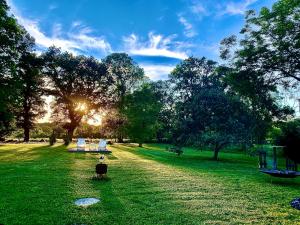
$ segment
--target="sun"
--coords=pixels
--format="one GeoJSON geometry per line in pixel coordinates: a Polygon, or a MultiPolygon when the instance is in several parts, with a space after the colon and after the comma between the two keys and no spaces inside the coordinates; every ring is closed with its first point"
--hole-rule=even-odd
{"type": "Polygon", "coordinates": [[[82,102],[80,102],[76,103],[75,111],[76,110],[77,111],[81,111],[82,112],[87,111],[87,107],[86,103],[82,102]]]}

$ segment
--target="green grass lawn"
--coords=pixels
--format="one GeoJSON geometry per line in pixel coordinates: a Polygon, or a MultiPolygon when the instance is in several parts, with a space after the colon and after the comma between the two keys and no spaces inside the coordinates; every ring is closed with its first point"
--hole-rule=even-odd
{"type": "Polygon", "coordinates": [[[154,224],[252,224],[300,224],[300,212],[294,209],[289,205],[291,200],[296,197],[300,197],[300,180],[272,178],[258,172],[257,165],[257,159],[240,154],[228,153],[221,153],[219,162],[211,161],[212,152],[202,152],[191,149],[186,149],[183,155],[179,157],[172,153],[164,151],[164,145],[152,144],[141,148],[131,145],[115,145],[110,148],[114,153],[105,160],[109,166],[109,180],[95,181],[91,179],[94,174],[94,168],[100,155],[93,154],[68,153],[65,147],[58,145],[51,147],[44,145],[32,144],[0,145],[0,224],[10,225],[17,224],[41,224],[45,225],[56,224],[154,224]],[[81,208],[74,205],[74,200],[82,197],[94,197],[101,198],[101,202],[87,208],[81,208]]]}

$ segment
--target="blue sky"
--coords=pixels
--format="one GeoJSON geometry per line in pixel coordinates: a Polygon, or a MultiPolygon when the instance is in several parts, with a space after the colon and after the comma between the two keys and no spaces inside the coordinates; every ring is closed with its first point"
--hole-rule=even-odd
{"type": "Polygon", "coordinates": [[[8,3],[13,14],[35,39],[38,46],[38,50],[42,51],[53,44],[65,50],[78,54],[91,55],[100,59],[113,52],[126,52],[143,67],[147,75],[153,80],[166,79],[168,74],[179,61],[189,56],[206,57],[218,61],[219,44],[222,39],[232,34],[237,34],[244,23],[244,12],[248,9],[258,10],[264,6],[270,7],[276,0],[75,0],[9,0],[8,3]]]}

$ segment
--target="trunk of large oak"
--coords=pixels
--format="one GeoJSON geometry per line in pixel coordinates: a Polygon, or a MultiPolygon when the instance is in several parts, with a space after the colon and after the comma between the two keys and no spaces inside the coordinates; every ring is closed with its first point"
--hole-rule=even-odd
{"type": "Polygon", "coordinates": [[[219,149],[218,151],[218,149],[214,149],[214,154],[213,158],[214,160],[218,160],[219,149]]]}
{"type": "Polygon", "coordinates": [[[24,127],[24,142],[29,142],[30,138],[30,131],[29,127],[24,127]]]}
{"type": "Polygon", "coordinates": [[[214,153],[213,160],[218,160],[218,155],[221,149],[225,147],[229,142],[223,141],[216,143],[214,149],[214,153]]]}
{"type": "Polygon", "coordinates": [[[64,142],[65,145],[69,145],[72,141],[74,133],[75,128],[71,127],[73,128],[68,128],[67,130],[67,134],[65,139],[64,142]]]}
{"type": "Polygon", "coordinates": [[[82,119],[82,115],[77,114],[74,110],[74,106],[72,104],[69,109],[69,115],[70,123],[69,123],[65,125],[65,129],[67,130],[66,136],[64,142],[65,145],[69,145],[72,141],[75,129],[77,128],[80,123],[81,119],[82,119]]]}
{"type": "Polygon", "coordinates": [[[23,106],[24,114],[23,128],[24,142],[29,142],[30,136],[30,115],[29,117],[30,107],[29,108],[28,103],[25,101],[23,106]]]}

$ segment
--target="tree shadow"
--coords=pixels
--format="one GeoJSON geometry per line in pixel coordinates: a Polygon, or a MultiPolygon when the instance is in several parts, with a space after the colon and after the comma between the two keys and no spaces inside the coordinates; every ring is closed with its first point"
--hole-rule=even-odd
{"type": "MultiPolygon", "coordinates": [[[[109,180],[89,180],[95,190],[99,190],[101,199],[101,204],[94,209],[102,212],[101,221],[104,224],[135,224],[136,221],[143,221],[147,224],[172,224],[176,223],[175,218],[171,217],[171,215],[180,215],[184,224],[191,224],[192,217],[186,212],[182,212],[178,209],[181,208],[167,191],[162,189],[157,183],[153,182],[152,177],[154,175],[144,168],[139,166],[139,162],[133,164],[130,158],[123,159],[119,156],[120,160],[124,160],[121,163],[117,162],[109,164],[108,171],[109,180]]],[[[90,223],[96,222],[91,217],[90,223]]],[[[94,216],[96,218],[100,218],[98,216],[94,216]]]]}
{"type": "Polygon", "coordinates": [[[299,185],[299,179],[295,178],[278,178],[268,177],[270,178],[265,178],[265,182],[269,184],[274,185],[288,187],[294,187],[298,185],[299,185]]]}
{"type": "Polygon", "coordinates": [[[55,145],[55,146],[36,144],[19,144],[9,145],[9,144],[3,147],[5,148],[0,149],[1,162],[3,163],[5,162],[9,162],[13,161],[15,163],[27,161],[32,161],[32,162],[36,161],[38,162],[40,158],[46,157],[47,158],[55,158],[54,154],[61,154],[67,148],[63,145],[55,145]],[[9,147],[6,150],[5,147],[9,147]]]}
{"type": "MultiPolygon", "coordinates": [[[[258,164],[258,159],[245,156],[241,154],[240,155],[236,154],[236,155],[224,153],[220,157],[224,157],[217,161],[213,160],[207,152],[199,152],[199,154],[190,151],[189,150],[187,154],[183,153],[180,157],[163,149],[157,149],[157,146],[153,151],[153,148],[148,146],[143,148],[136,148],[129,146],[124,147],[120,145],[119,147],[121,150],[128,151],[141,157],[147,159],[156,161],[164,164],[174,166],[186,170],[205,173],[207,175],[212,176],[218,179],[221,178],[230,180],[236,177],[240,177],[240,179],[250,179],[254,182],[263,185],[266,181],[264,177],[260,174],[257,166],[258,164]],[[234,156],[234,158],[230,159],[229,156],[234,156]],[[239,159],[242,157],[246,157],[246,159],[239,159]]],[[[292,182],[287,180],[287,186],[295,190],[299,184],[299,182],[296,177],[292,182]]],[[[282,180],[278,180],[278,185],[280,184],[284,185],[286,181],[282,180]]]]}

